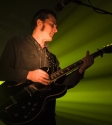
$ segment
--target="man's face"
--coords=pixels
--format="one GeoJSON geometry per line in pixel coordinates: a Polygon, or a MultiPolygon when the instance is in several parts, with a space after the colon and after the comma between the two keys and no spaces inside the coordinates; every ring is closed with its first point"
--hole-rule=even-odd
{"type": "Polygon", "coordinates": [[[54,18],[55,17],[49,14],[49,18],[42,22],[43,23],[42,26],[41,30],[43,35],[44,40],[47,41],[51,41],[54,35],[57,31],[57,28],[56,19],[54,18]]]}

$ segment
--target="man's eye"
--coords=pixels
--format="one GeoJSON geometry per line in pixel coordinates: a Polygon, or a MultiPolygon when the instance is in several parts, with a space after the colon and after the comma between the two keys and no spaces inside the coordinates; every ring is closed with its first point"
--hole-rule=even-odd
{"type": "Polygon", "coordinates": [[[53,26],[54,28],[54,24],[50,24],[52,28],[53,26]]]}
{"type": "Polygon", "coordinates": [[[52,28],[56,27],[57,29],[57,27],[58,26],[53,23],[49,23],[49,24],[52,28]]]}

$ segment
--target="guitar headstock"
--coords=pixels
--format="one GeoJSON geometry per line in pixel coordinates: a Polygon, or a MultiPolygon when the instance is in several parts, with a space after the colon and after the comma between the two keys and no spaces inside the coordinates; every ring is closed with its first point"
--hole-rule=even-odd
{"type": "Polygon", "coordinates": [[[111,44],[107,44],[109,45],[103,47],[103,52],[106,53],[112,53],[112,42],[111,44]]]}

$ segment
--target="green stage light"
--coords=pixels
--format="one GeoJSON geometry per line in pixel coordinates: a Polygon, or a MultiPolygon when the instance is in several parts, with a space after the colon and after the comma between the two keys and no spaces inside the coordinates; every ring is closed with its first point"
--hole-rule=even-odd
{"type": "Polygon", "coordinates": [[[70,90],[68,90],[68,93],[63,97],[59,99],[57,99],[57,109],[56,107],[57,115],[58,115],[62,117],[68,118],[74,120],[74,121],[78,121],[80,123],[86,123],[90,124],[92,123],[96,124],[97,122],[101,124],[102,123],[112,123],[112,118],[111,120],[112,114],[112,102],[111,98],[112,96],[112,92],[111,88],[112,88],[111,82],[112,78],[110,77],[106,77],[102,79],[101,78],[97,79],[97,78],[91,81],[92,80],[84,80],[80,83],[74,88],[70,90]]]}
{"type": "Polygon", "coordinates": [[[5,81],[0,81],[0,86],[3,82],[5,81]]]}
{"type": "MultiPolygon", "coordinates": [[[[112,123],[112,57],[112,53],[108,54],[104,54],[102,58],[100,56],[95,59],[94,65],[85,72],[85,75],[83,80],[77,85],[73,88],[69,90],[68,91],[66,95],[61,98],[57,99],[57,104],[56,109],[57,119],[58,125],[69,125],[67,124],[75,125],[73,124],[80,125],[111,125],[112,123]]],[[[111,43],[112,43],[112,19],[110,15],[105,15],[96,13],[92,10],[85,7],[80,6],[75,8],[73,4],[72,4],[68,6],[70,7],[66,7],[65,10],[61,11],[59,15],[59,30],[58,28],[59,33],[57,33],[53,40],[54,41],[50,43],[50,50],[55,54],[56,54],[59,60],[61,68],[64,68],[77,61],[81,59],[85,56],[87,50],[89,50],[91,54],[97,51],[97,49],[102,49],[104,45],[105,46],[111,43]]],[[[103,1],[99,1],[102,3],[99,3],[101,6],[108,10],[108,9],[112,10],[110,6],[111,3],[112,5],[112,1],[107,2],[103,1]]]]}

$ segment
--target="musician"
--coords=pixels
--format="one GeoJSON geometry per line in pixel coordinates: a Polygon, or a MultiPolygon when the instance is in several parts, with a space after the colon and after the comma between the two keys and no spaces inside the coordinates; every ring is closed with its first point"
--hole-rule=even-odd
{"type": "MultiPolygon", "coordinates": [[[[34,16],[31,22],[32,30],[32,34],[26,37],[14,37],[9,40],[6,45],[0,59],[0,79],[1,81],[5,81],[2,85],[8,88],[11,94],[15,94],[18,90],[18,88],[23,88],[29,84],[28,81],[31,81],[42,85],[49,86],[50,84],[50,80],[49,73],[39,68],[46,67],[47,67],[51,70],[50,72],[52,73],[60,69],[60,67],[59,62],[55,55],[51,53],[48,49],[48,45],[47,43],[52,41],[54,35],[58,32],[57,25],[57,19],[56,15],[53,11],[46,9],[40,9],[34,16]]],[[[93,58],[90,56],[88,51],[87,50],[86,55],[83,59],[82,58],[83,64],[75,71],[74,71],[68,75],[64,76],[58,80],[58,84],[64,84],[68,87],[66,88],[69,89],[73,87],[82,79],[83,79],[85,70],[91,66],[94,62],[93,58]]],[[[34,121],[32,121],[32,125],[56,125],[55,116],[55,111],[56,99],[52,99],[47,103],[43,113],[41,117],[40,117],[38,121],[36,121],[37,117],[34,121]]],[[[30,125],[31,123],[26,123],[30,125]]],[[[5,93],[7,92],[4,89],[5,93]]],[[[58,46],[57,49],[59,49],[58,46]]]]}

